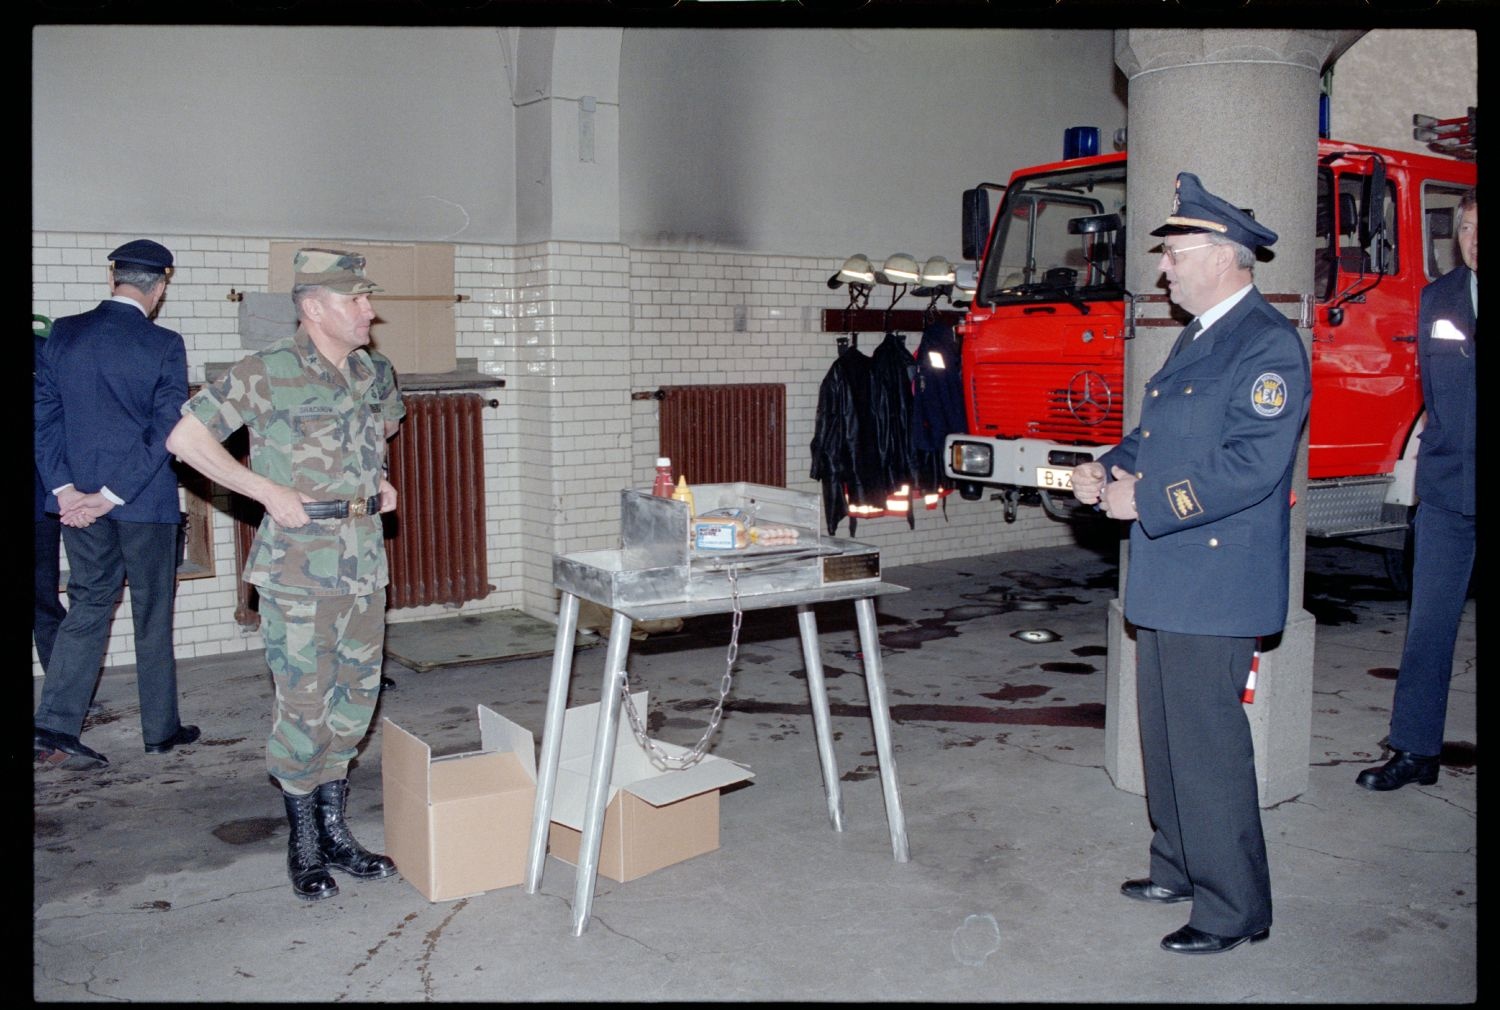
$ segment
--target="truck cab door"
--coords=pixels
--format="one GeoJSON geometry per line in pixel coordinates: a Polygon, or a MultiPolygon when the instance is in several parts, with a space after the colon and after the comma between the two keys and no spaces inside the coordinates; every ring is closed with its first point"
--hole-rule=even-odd
{"type": "Polygon", "coordinates": [[[1391,473],[1420,405],[1421,393],[1416,368],[1415,338],[1419,293],[1424,282],[1420,252],[1421,241],[1416,232],[1417,213],[1405,174],[1393,167],[1390,172],[1372,171],[1370,158],[1347,158],[1319,168],[1317,192],[1317,238],[1315,248],[1315,296],[1319,302],[1315,318],[1312,357],[1314,401],[1310,416],[1309,478],[1391,473]],[[1371,210],[1379,211],[1371,228],[1371,210]]]}

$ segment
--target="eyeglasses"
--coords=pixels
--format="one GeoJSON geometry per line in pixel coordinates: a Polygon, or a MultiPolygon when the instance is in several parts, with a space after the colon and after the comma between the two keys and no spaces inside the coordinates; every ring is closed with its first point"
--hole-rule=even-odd
{"type": "Polygon", "coordinates": [[[1161,245],[1162,253],[1174,266],[1178,263],[1180,254],[1187,252],[1212,246],[1216,243],[1203,243],[1196,245],[1175,248],[1164,243],[1161,245]]]}

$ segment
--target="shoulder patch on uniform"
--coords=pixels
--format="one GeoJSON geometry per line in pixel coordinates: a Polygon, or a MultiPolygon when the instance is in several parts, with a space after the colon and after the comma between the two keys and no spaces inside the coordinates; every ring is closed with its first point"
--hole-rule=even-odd
{"type": "Polygon", "coordinates": [[[1256,412],[1263,417],[1274,417],[1281,413],[1287,403],[1287,384],[1279,374],[1272,372],[1261,373],[1254,383],[1251,392],[1251,402],[1256,412]]]}
{"type": "Polygon", "coordinates": [[[1191,485],[1190,481],[1184,480],[1166,487],[1166,491],[1171,509],[1179,520],[1185,520],[1203,512],[1202,508],[1197,500],[1191,485]]]}

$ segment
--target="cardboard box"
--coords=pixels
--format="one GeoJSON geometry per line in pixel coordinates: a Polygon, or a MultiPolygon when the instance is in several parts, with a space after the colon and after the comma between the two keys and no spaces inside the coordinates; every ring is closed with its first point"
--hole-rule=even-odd
{"type": "MultiPolygon", "coordinates": [[[[598,866],[600,875],[623,883],[719,847],[719,789],[754,777],[748,767],[710,754],[688,769],[665,771],[656,768],[630,728],[627,714],[621,711],[598,866]]],[[[558,774],[549,834],[550,850],[558,858],[577,866],[585,814],[599,703],[568,709],[564,715],[558,774]]],[[[631,700],[645,725],[647,693],[632,694],[631,700]]],[[[672,757],[686,756],[690,749],[657,741],[662,750],[672,757]]]]}
{"type": "Polygon", "coordinates": [[[536,791],[535,754],[532,733],[482,705],[478,706],[481,750],[433,758],[428,745],[387,718],[382,719],[382,777],[386,853],[394,860],[402,876],[431,901],[444,901],[522,883],[536,791]]]}

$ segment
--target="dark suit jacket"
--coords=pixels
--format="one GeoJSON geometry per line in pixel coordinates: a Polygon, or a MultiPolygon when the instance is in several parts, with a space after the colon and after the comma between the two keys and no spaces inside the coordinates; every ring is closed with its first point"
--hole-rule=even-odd
{"type": "MultiPolygon", "coordinates": [[[[43,481],[39,470],[34,465],[34,521],[40,522],[45,518],[48,495],[47,490],[43,486],[43,481]]],[[[34,331],[34,348],[33,377],[34,383],[42,351],[45,345],[44,337],[34,331]]]]}
{"type": "Polygon", "coordinates": [[[1427,417],[1420,439],[1415,485],[1419,500],[1468,516],[1475,515],[1476,481],[1476,321],[1470,291],[1470,270],[1461,266],[1428,285],[1421,294],[1418,336],[1418,359],[1427,417]],[[1439,339],[1433,335],[1438,320],[1449,321],[1462,339],[1439,339]]]}
{"type": "MultiPolygon", "coordinates": [[[[35,463],[47,490],[71,483],[82,492],[94,492],[106,486],[127,504],[114,508],[108,515],[120,521],[176,523],[180,518],[176,475],[169,465],[165,442],[187,397],[186,356],[182,338],[175,332],[155,324],[133,306],[107,300],[89,312],[57,320],[39,355],[35,388],[35,463]]],[[[47,509],[57,510],[56,497],[48,493],[47,509]]]]}
{"type": "Polygon", "coordinates": [[[1297,446],[1310,401],[1309,361],[1296,329],[1254,289],[1194,341],[1176,351],[1148,383],[1138,427],[1100,459],[1107,469],[1115,465],[1139,474],[1135,497],[1139,520],[1132,525],[1124,615],[1137,626],[1190,634],[1248,637],[1273,634],[1283,627],[1288,606],[1289,498],[1297,446]]]}

